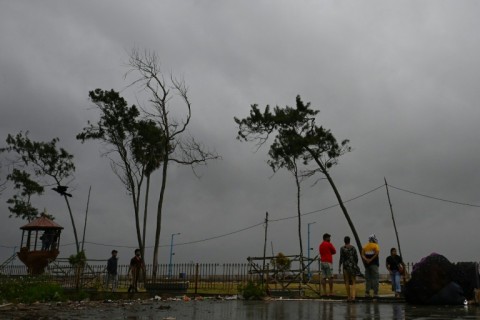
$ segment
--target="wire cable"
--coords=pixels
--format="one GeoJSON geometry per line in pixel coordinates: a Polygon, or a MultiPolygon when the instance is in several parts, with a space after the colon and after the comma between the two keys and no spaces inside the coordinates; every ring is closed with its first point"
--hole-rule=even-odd
{"type": "MultiPolygon", "coordinates": [[[[174,246],[181,246],[204,242],[221,238],[249,230],[264,224],[264,220],[262,222],[234,231],[203,239],[180,243],[175,244],[174,246]]],[[[437,197],[431,196],[401,188],[388,184],[387,186],[400,191],[419,196],[431,199],[450,203],[460,205],[480,208],[480,205],[471,204],[449,200],[437,197]]],[[[132,249],[137,248],[136,246],[116,245],[85,241],[88,244],[107,247],[125,248],[132,249]]],[[[387,185],[383,184],[371,190],[357,196],[344,201],[342,202],[347,203],[356,200],[374,192],[387,185]]],[[[320,209],[301,214],[301,216],[305,216],[325,211],[339,206],[339,204],[336,204],[320,209]]],[[[298,215],[268,220],[272,223],[298,218],[298,215]]],[[[8,246],[0,245],[1,248],[16,248],[13,246],[8,246]]],[[[74,243],[61,244],[62,247],[76,244],[74,243]]],[[[161,245],[158,247],[168,247],[171,245],[161,245]]],[[[154,246],[145,246],[149,249],[154,248],[154,246]]]]}
{"type": "Polygon", "coordinates": [[[393,186],[389,184],[388,185],[389,187],[408,193],[436,200],[446,202],[460,205],[473,207],[480,208],[480,205],[477,205],[471,204],[455,201],[444,199],[437,197],[435,197],[408,190],[393,186]]]}
{"type": "MultiPolygon", "coordinates": [[[[384,184],[381,185],[373,189],[353,198],[343,201],[343,203],[347,203],[358,199],[376,191],[384,187],[386,185],[384,184]]],[[[328,210],[339,206],[339,204],[338,203],[328,207],[301,214],[301,216],[304,216],[319,212],[328,210]]],[[[294,215],[296,216],[284,217],[285,218],[272,219],[271,222],[276,222],[291,219],[298,218],[298,215],[294,215]]]]}
{"type": "MultiPolygon", "coordinates": [[[[248,230],[259,226],[264,224],[264,221],[253,225],[237,230],[227,233],[207,238],[203,239],[186,242],[173,244],[175,246],[180,246],[198,243],[218,239],[248,230]]],[[[371,190],[357,196],[347,200],[343,202],[346,203],[356,200],[378,190],[379,189],[384,187],[384,184],[371,190]]],[[[308,212],[301,215],[302,216],[308,215],[328,210],[339,206],[339,204],[335,204],[321,209],[308,212]]],[[[116,246],[86,241],[85,243],[109,247],[128,248],[137,248],[130,246],[116,246]]],[[[272,223],[291,219],[298,218],[298,215],[293,216],[275,219],[270,220],[268,221],[272,223]]],[[[162,245],[158,247],[168,247],[171,245],[162,245]]],[[[151,249],[154,246],[146,246],[145,248],[151,249]]]]}

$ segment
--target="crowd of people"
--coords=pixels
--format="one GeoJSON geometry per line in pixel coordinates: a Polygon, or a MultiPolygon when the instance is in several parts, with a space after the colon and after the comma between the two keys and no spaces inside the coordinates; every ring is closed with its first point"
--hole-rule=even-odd
{"type": "MultiPolygon", "coordinates": [[[[418,304],[462,304],[468,300],[474,299],[475,290],[480,282],[478,271],[478,264],[472,263],[464,263],[452,264],[444,256],[434,253],[426,257],[414,266],[410,279],[406,284],[403,292],[401,283],[402,275],[405,275],[405,265],[396,248],[391,248],[389,256],[385,260],[385,266],[389,273],[391,279],[392,289],[396,298],[404,294],[407,302],[418,304]]],[[[343,275],[348,301],[353,303],[356,298],[356,280],[358,276],[365,277],[365,298],[378,298],[379,290],[380,247],[376,235],[372,234],[368,237],[368,241],[361,249],[360,255],[352,244],[349,236],[344,236],[344,243],[340,250],[338,273],[343,275]],[[363,264],[366,273],[362,274],[359,265],[360,260],[363,264]]],[[[334,279],[333,268],[333,256],[338,252],[331,242],[331,234],[325,233],[319,246],[321,281],[321,292],[326,296],[332,296],[334,279]]],[[[136,249],[130,261],[128,273],[131,283],[128,292],[138,292],[138,283],[141,279],[145,280],[145,265],[140,249],[136,249]]],[[[106,287],[115,292],[118,286],[118,274],[117,269],[118,263],[117,250],[112,250],[110,258],[107,262],[107,268],[106,287]]]]}
{"type": "MultiPolygon", "coordinates": [[[[365,270],[365,298],[378,298],[379,290],[379,271],[380,261],[379,257],[380,249],[376,235],[372,234],[368,237],[368,241],[363,247],[360,254],[365,270]]],[[[343,277],[347,294],[347,300],[353,302],[356,298],[356,277],[362,275],[359,266],[359,255],[356,249],[350,242],[351,240],[349,236],[344,236],[344,244],[340,249],[340,257],[338,270],[339,274],[343,273],[343,277]]],[[[326,232],[323,236],[323,240],[319,247],[321,278],[321,282],[323,295],[329,296],[333,295],[333,257],[337,252],[335,247],[331,242],[331,235],[326,232]]],[[[391,277],[392,289],[396,297],[400,297],[402,291],[401,286],[401,276],[405,270],[405,266],[401,256],[397,254],[396,248],[391,248],[390,254],[386,259],[385,265],[391,277]]]]}
{"type": "MultiPolygon", "coordinates": [[[[347,294],[347,300],[353,302],[356,297],[356,277],[362,274],[359,267],[359,256],[355,247],[351,245],[349,236],[344,236],[344,244],[340,249],[339,274],[343,272],[343,276],[347,294]]],[[[380,250],[376,236],[373,234],[368,237],[368,243],[363,247],[360,255],[365,267],[365,297],[371,298],[370,292],[373,291],[373,298],[378,297],[379,283],[379,256],[380,250]]],[[[325,296],[333,296],[333,285],[334,281],[333,272],[333,257],[337,252],[335,247],[331,242],[331,235],[326,232],[323,236],[323,240],[319,247],[322,291],[325,296]]],[[[397,253],[396,248],[392,248],[386,260],[386,267],[391,275],[392,289],[395,293],[395,297],[399,297],[401,292],[401,283],[400,285],[401,274],[405,267],[401,257],[397,253]]],[[[145,264],[141,255],[140,249],[135,249],[134,256],[130,261],[128,274],[131,280],[128,292],[138,292],[138,283],[142,276],[145,277],[145,264]]],[[[111,255],[107,262],[107,266],[106,287],[113,292],[117,291],[118,283],[118,273],[117,269],[118,263],[117,250],[112,250],[111,255]]]]}

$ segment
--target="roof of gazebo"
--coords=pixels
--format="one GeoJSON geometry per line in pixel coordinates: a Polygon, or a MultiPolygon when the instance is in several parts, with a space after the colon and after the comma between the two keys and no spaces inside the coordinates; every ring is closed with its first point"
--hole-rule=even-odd
{"type": "Polygon", "coordinates": [[[62,227],[50,219],[49,220],[46,216],[42,215],[42,216],[21,227],[20,228],[20,229],[25,230],[33,230],[52,229],[63,229],[63,227],[62,227]]]}

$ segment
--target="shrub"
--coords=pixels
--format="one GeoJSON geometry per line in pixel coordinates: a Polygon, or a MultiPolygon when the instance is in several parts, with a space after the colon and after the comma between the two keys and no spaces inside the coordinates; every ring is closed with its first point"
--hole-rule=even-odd
{"type": "Polygon", "coordinates": [[[238,290],[243,297],[248,300],[259,300],[266,296],[266,293],[264,285],[260,283],[256,283],[250,280],[246,285],[239,285],[238,290]]]}
{"type": "Polygon", "coordinates": [[[63,289],[60,285],[53,283],[42,277],[31,277],[27,276],[16,278],[4,277],[0,278],[0,299],[7,301],[13,302],[32,303],[38,301],[42,302],[51,301],[58,301],[63,299],[63,289]]]}

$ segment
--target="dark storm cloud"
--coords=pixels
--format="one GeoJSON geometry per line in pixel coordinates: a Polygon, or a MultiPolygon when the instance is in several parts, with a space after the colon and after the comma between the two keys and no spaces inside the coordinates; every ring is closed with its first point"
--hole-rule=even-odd
{"type": "MultiPolygon", "coordinates": [[[[191,242],[229,233],[261,223],[267,210],[272,220],[295,216],[294,182],[288,173],[273,174],[266,164],[266,148],[254,153],[255,147],[235,140],[237,130],[232,117],[247,117],[250,104],[293,106],[297,94],[320,110],[318,121],[341,139],[350,139],[354,151],[344,156],[332,174],[345,201],[382,186],[384,176],[392,186],[475,205],[479,181],[477,165],[480,161],[478,120],[480,116],[479,63],[478,4],[474,2],[419,1],[323,1],[247,1],[241,2],[147,1],[140,4],[118,1],[64,3],[53,1],[16,3],[4,1],[0,13],[0,102],[1,106],[0,137],[23,130],[31,131],[31,138],[46,141],[58,136],[62,146],[75,155],[77,170],[72,186],[74,193],[73,205],[78,227],[82,227],[89,185],[92,189],[87,241],[119,247],[121,258],[126,259],[135,243],[131,203],[105,158],[101,158],[102,146],[94,143],[81,144],[73,138],[96,114],[87,98],[89,90],[97,88],[121,90],[130,103],[145,102],[145,97],[135,88],[126,88],[133,78],[124,79],[129,50],[134,46],[158,52],[165,75],[172,73],[185,79],[194,108],[191,132],[207,146],[221,154],[223,159],[199,168],[200,180],[187,168],[171,167],[161,243],[168,246],[170,233],[182,232],[177,243],[191,242]]],[[[479,209],[431,199],[391,188],[391,196],[406,260],[415,260],[435,250],[454,260],[475,260],[473,239],[479,209]]],[[[220,239],[177,246],[175,258],[181,261],[245,261],[246,256],[262,254],[264,229],[261,225],[220,239]]],[[[331,189],[323,180],[315,184],[313,180],[304,183],[302,203],[304,212],[303,223],[306,239],[306,224],[312,221],[312,243],[319,243],[324,232],[332,233],[334,244],[340,245],[343,236],[351,233],[339,207],[322,210],[337,203],[331,189]]],[[[368,234],[375,232],[384,251],[396,244],[385,187],[346,204],[362,239],[366,242],[368,234]]],[[[292,254],[297,252],[296,219],[292,218],[269,224],[269,240],[274,250],[292,254]]],[[[18,228],[23,222],[8,218],[5,193],[2,197],[2,229],[0,258],[10,255],[20,236],[18,228]]],[[[55,214],[59,223],[66,227],[64,244],[71,243],[70,225],[64,205],[55,194],[47,194],[37,205],[55,214]]],[[[86,251],[94,258],[106,257],[111,247],[89,244],[86,251]]],[[[67,245],[62,253],[67,257],[75,248],[67,245]]],[[[163,247],[160,258],[165,261],[168,251],[163,247]]],[[[152,226],[156,200],[151,205],[152,226]]]]}

